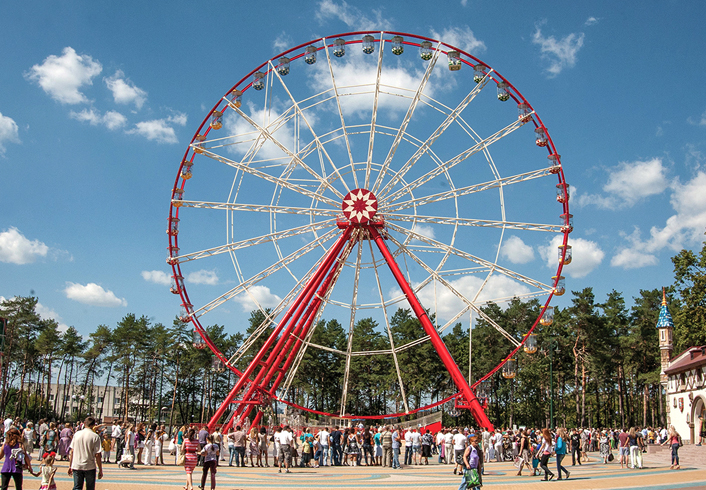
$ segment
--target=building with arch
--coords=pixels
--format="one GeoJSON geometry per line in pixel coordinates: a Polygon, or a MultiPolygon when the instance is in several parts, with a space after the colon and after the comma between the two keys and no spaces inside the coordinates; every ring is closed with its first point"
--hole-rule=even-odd
{"type": "Polygon", "coordinates": [[[660,379],[666,393],[666,405],[667,425],[673,425],[682,438],[685,444],[699,442],[699,437],[702,430],[702,422],[706,414],[706,346],[699,346],[691,347],[672,359],[674,325],[666,301],[666,295],[663,289],[663,298],[658,323],[661,358],[661,368],[660,379]]]}

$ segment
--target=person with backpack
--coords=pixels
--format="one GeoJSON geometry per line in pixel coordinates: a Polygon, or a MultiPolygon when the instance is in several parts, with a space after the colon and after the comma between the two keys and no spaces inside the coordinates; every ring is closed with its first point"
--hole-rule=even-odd
{"type": "Polygon", "coordinates": [[[34,473],[31,464],[31,455],[26,453],[22,444],[22,436],[17,428],[11,428],[5,434],[5,442],[0,453],[0,460],[5,460],[0,471],[1,478],[2,490],[7,490],[10,480],[14,480],[15,490],[22,490],[23,476],[23,468],[27,468],[32,475],[39,476],[39,473],[34,473]]]}

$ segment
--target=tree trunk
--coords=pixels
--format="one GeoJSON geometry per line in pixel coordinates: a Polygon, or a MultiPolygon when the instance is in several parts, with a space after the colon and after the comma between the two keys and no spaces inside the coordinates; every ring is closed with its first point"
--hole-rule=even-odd
{"type": "Polygon", "coordinates": [[[623,372],[623,368],[622,364],[618,364],[618,391],[619,411],[621,428],[625,428],[625,418],[624,399],[623,372]]]}
{"type": "Polygon", "coordinates": [[[582,355],[582,362],[581,360],[582,368],[581,391],[581,426],[585,426],[586,416],[586,385],[587,381],[586,372],[586,366],[582,355]]]}

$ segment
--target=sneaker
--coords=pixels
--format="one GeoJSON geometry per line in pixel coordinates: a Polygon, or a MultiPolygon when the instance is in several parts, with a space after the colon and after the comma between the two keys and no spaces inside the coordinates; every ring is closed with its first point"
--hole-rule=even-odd
{"type": "Polygon", "coordinates": [[[286,473],[290,473],[292,472],[288,469],[286,469],[286,473]]]}

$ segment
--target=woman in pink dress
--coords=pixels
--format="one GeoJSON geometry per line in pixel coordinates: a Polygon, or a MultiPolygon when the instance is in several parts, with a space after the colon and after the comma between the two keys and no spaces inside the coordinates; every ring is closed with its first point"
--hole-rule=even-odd
{"type": "Polygon", "coordinates": [[[59,451],[60,459],[63,460],[68,458],[69,451],[69,447],[71,443],[73,436],[73,432],[71,423],[66,423],[64,428],[60,433],[60,438],[58,450],[59,451]]]}
{"type": "Polygon", "coordinates": [[[183,450],[185,457],[186,485],[183,489],[188,490],[193,490],[192,474],[194,469],[197,465],[198,459],[198,454],[200,451],[200,445],[198,440],[196,437],[196,431],[194,428],[190,428],[184,441],[183,446],[183,450]]]}

